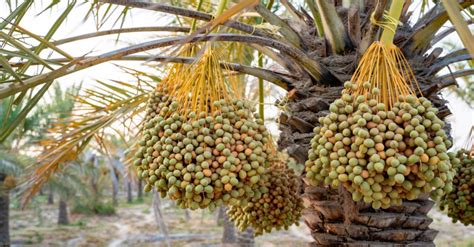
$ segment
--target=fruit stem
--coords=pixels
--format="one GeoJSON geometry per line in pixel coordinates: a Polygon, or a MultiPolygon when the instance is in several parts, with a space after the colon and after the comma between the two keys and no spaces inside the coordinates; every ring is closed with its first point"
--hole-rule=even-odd
{"type": "Polygon", "coordinates": [[[383,30],[380,40],[382,44],[386,47],[389,47],[393,42],[394,37],[398,24],[405,0],[392,0],[388,14],[388,16],[391,20],[389,24],[389,26],[394,25],[393,29],[391,28],[385,27],[383,30]]]}
{"type": "Polygon", "coordinates": [[[225,8],[227,4],[227,0],[221,0],[219,3],[216,13],[215,17],[216,15],[216,17],[220,15],[221,15],[225,8]]]}
{"type": "MultiPolygon", "coordinates": [[[[263,123],[264,119],[264,82],[262,78],[258,78],[259,98],[259,113],[260,117],[262,120],[263,123]]],[[[258,54],[258,66],[261,68],[263,68],[263,53],[259,51],[258,50],[257,56],[258,54]]],[[[272,0],[270,0],[266,6],[267,9],[271,9],[273,5],[274,1],[272,0]]],[[[258,23],[256,24],[261,24],[264,22],[263,18],[257,18],[256,22],[258,23]]]]}
{"type": "MultiPolygon", "coordinates": [[[[197,20],[195,19],[193,19],[192,24],[190,31],[190,33],[194,32],[196,30],[196,26],[197,20]]],[[[196,10],[196,11],[200,11],[202,7],[202,5],[204,1],[205,0],[200,0],[198,3],[196,10]]]]}

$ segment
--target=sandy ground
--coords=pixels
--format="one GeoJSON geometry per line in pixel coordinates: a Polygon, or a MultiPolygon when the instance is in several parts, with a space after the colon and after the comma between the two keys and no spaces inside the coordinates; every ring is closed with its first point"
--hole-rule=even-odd
{"type": "MultiPolygon", "coordinates": [[[[121,204],[114,216],[101,216],[74,214],[70,214],[70,224],[66,226],[56,226],[57,216],[57,205],[41,205],[41,213],[34,209],[18,210],[12,209],[10,221],[11,237],[14,246],[34,245],[39,246],[109,246],[113,247],[120,246],[166,246],[164,236],[155,222],[155,218],[148,199],[143,204],[121,204]]],[[[217,215],[206,210],[190,212],[191,220],[186,222],[184,212],[169,205],[169,202],[164,202],[163,207],[165,221],[169,229],[171,241],[171,246],[184,246],[188,247],[207,246],[220,246],[223,227],[217,225],[217,215]]],[[[305,226],[294,227],[287,231],[281,231],[256,238],[257,246],[287,246],[291,245],[295,247],[306,245],[309,232],[305,233],[305,226]]]]}
{"type": "Polygon", "coordinates": [[[435,241],[436,246],[449,246],[470,247],[474,246],[474,225],[466,226],[460,223],[452,223],[451,219],[445,214],[437,210],[433,209],[429,212],[429,216],[434,220],[430,227],[439,231],[439,232],[435,241]]]}
{"type": "MultiPolygon", "coordinates": [[[[166,246],[163,235],[156,223],[150,204],[150,200],[148,197],[143,204],[120,204],[115,216],[95,216],[75,214],[70,214],[70,225],[64,226],[56,226],[57,210],[56,205],[41,205],[41,210],[27,209],[23,211],[12,209],[10,222],[12,246],[23,246],[27,245],[40,246],[108,246],[112,247],[123,246],[166,246]]],[[[222,227],[217,225],[216,215],[207,211],[191,211],[191,220],[186,222],[183,210],[176,209],[168,202],[164,201],[163,205],[165,221],[169,229],[171,241],[171,246],[178,246],[195,247],[220,246],[220,241],[222,234],[222,227]]],[[[467,227],[459,223],[453,224],[447,216],[437,210],[433,210],[429,213],[434,220],[431,227],[439,231],[435,242],[437,246],[474,246],[474,226],[467,227]]],[[[309,241],[309,231],[303,223],[298,226],[293,226],[287,231],[279,231],[256,238],[256,245],[265,247],[280,246],[289,246],[294,247],[305,246],[309,241]]]]}

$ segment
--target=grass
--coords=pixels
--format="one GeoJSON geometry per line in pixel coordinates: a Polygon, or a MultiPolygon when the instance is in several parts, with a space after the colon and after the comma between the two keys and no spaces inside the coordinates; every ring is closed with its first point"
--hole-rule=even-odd
{"type": "Polygon", "coordinates": [[[87,226],[87,222],[84,220],[77,220],[79,221],[75,221],[67,225],[70,226],[76,226],[82,228],[87,226]]]}
{"type": "Polygon", "coordinates": [[[472,239],[468,239],[459,241],[441,241],[436,243],[436,246],[439,246],[444,247],[442,246],[451,247],[474,247],[474,239],[470,238],[472,239]]]}
{"type": "Polygon", "coordinates": [[[98,215],[107,216],[113,215],[116,213],[115,206],[110,203],[94,202],[84,203],[76,202],[76,203],[71,211],[73,213],[83,214],[90,215],[94,214],[98,215]]]}
{"type": "Polygon", "coordinates": [[[144,196],[141,198],[137,198],[133,200],[130,203],[126,201],[120,201],[119,200],[118,207],[123,208],[128,208],[133,207],[136,205],[148,204],[147,205],[151,204],[152,200],[152,196],[144,196]]]}

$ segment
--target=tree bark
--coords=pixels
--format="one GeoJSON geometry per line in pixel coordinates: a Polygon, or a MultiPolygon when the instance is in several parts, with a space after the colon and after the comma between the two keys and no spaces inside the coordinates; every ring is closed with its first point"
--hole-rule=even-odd
{"type": "Polygon", "coordinates": [[[4,189],[3,183],[6,177],[6,174],[1,174],[0,172],[0,246],[10,246],[9,224],[9,190],[5,188],[4,189]]]}
{"type": "Polygon", "coordinates": [[[130,180],[131,179],[127,179],[127,203],[132,203],[133,199],[132,194],[132,184],[130,180]]]}
{"type": "Polygon", "coordinates": [[[58,225],[65,225],[69,224],[68,213],[67,205],[66,201],[62,198],[60,198],[59,203],[59,208],[58,221],[58,225]]]}

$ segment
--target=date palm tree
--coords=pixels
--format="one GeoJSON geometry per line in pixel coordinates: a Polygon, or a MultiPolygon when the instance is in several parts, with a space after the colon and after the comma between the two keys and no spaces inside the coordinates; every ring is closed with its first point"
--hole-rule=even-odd
{"type": "MultiPolygon", "coordinates": [[[[80,2],[69,0],[62,15],[53,23],[50,31],[42,37],[21,27],[21,19],[32,5],[33,0],[26,0],[11,8],[12,12],[1,24],[0,34],[7,51],[0,59],[3,76],[0,89],[0,99],[22,101],[33,90],[39,92],[29,98],[27,106],[22,107],[23,116],[31,110],[55,79],[96,65],[113,61],[133,61],[187,63],[194,61],[194,57],[175,57],[173,49],[185,43],[212,42],[227,44],[227,60],[222,62],[225,67],[237,73],[259,78],[259,99],[262,110],[264,97],[263,80],[287,91],[287,96],[280,101],[283,111],[279,118],[280,130],[279,149],[286,149],[291,156],[300,162],[305,162],[313,129],[318,117],[325,115],[331,102],[338,97],[344,81],[349,80],[362,54],[373,41],[378,39],[380,28],[372,23],[371,19],[380,20],[389,1],[351,1],[307,0],[299,7],[286,0],[261,2],[249,0],[233,3],[223,0],[217,4],[210,1],[192,1],[161,3],[139,0],[100,0],[92,2],[88,16],[94,16],[100,28],[109,18],[109,10],[120,11],[121,24],[126,22],[130,11],[142,9],[172,16],[170,25],[111,29],[58,40],[53,39],[54,34],[80,2]],[[154,38],[95,56],[74,57],[60,47],[65,44],[106,35],[152,31],[154,38]],[[212,16],[217,6],[228,8],[219,16],[212,16]],[[55,53],[54,57],[41,56],[45,50],[55,53]],[[247,7],[252,13],[237,16],[247,7]],[[219,26],[219,30],[209,31],[219,26]]],[[[373,210],[365,205],[353,203],[345,190],[306,185],[303,194],[306,205],[304,218],[317,245],[330,245],[415,244],[432,245],[437,232],[428,228],[432,220],[425,215],[434,204],[427,198],[404,202],[402,206],[381,210],[373,210]]],[[[469,21],[464,21],[464,16],[472,12],[472,0],[454,1],[431,2],[425,1],[415,15],[408,0],[403,8],[400,25],[393,42],[402,49],[414,72],[424,96],[429,97],[440,110],[439,117],[443,118],[450,114],[445,101],[437,94],[444,88],[456,85],[456,78],[472,75],[474,70],[470,68],[442,74],[450,64],[470,60],[474,53],[472,36],[468,28],[469,21]],[[444,51],[438,43],[456,30],[465,45],[465,49],[444,51]],[[456,26],[441,30],[449,18],[456,26]]],[[[32,180],[41,185],[53,174],[65,156],[82,151],[87,144],[99,143],[105,128],[115,128],[112,123],[120,123],[126,134],[132,134],[136,121],[126,121],[142,114],[148,95],[160,77],[139,70],[123,69],[137,77],[139,83],[116,82],[99,82],[100,87],[82,92],[78,102],[85,107],[88,114],[71,118],[69,124],[64,124],[62,134],[54,140],[57,145],[44,155],[32,180]]],[[[0,141],[4,140],[14,129],[21,117],[0,131],[0,141]]],[[[36,192],[39,187],[33,186],[31,192],[36,192]]]]}
{"type": "Polygon", "coordinates": [[[79,164],[68,166],[63,172],[54,174],[48,182],[47,184],[50,189],[57,195],[59,195],[58,212],[58,219],[57,221],[58,225],[66,225],[70,223],[68,213],[69,212],[68,208],[69,202],[74,201],[78,201],[82,198],[89,198],[91,194],[91,191],[88,186],[84,181],[84,175],[89,171],[84,171],[89,168],[80,164],[84,161],[80,159],[73,162],[79,163],[79,164]]]}

